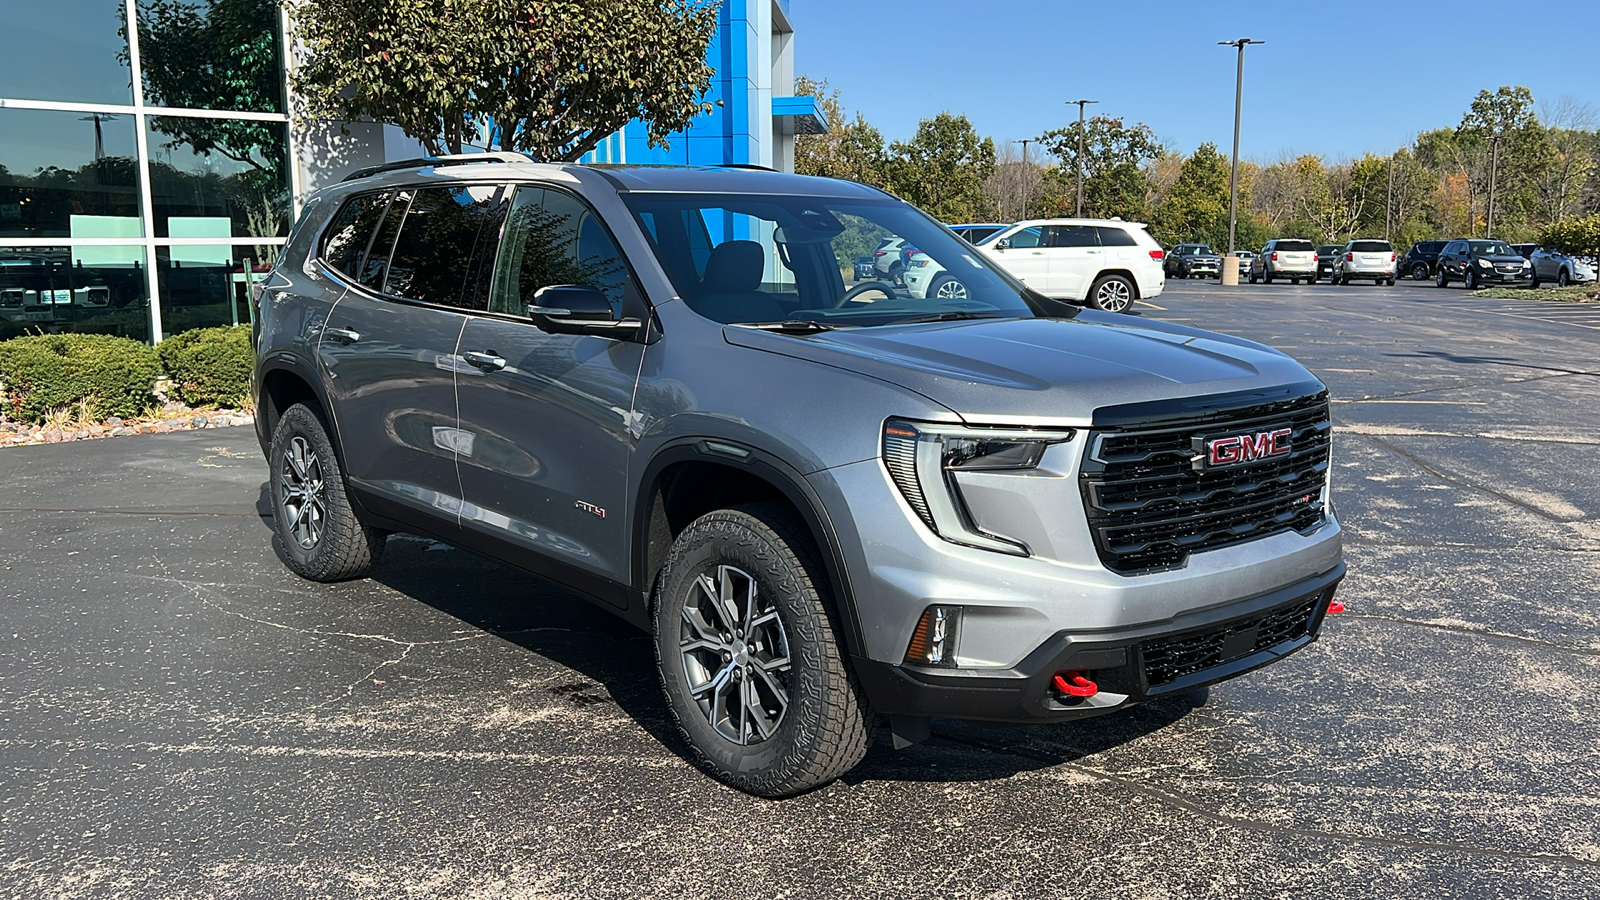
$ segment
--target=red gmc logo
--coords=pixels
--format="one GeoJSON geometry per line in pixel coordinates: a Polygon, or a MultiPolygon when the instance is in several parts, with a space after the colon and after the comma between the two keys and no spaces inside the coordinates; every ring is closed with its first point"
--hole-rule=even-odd
{"type": "Polygon", "coordinates": [[[1290,453],[1292,429],[1286,427],[1252,434],[1233,435],[1206,440],[1202,457],[1206,468],[1229,466],[1282,455],[1290,453]]]}

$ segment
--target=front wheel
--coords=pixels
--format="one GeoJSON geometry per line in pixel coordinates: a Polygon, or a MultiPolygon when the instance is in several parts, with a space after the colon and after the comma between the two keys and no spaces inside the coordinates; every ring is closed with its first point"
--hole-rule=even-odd
{"type": "Polygon", "coordinates": [[[1556,283],[1558,287],[1564,288],[1568,286],[1570,282],[1570,276],[1567,270],[1563,269],[1558,272],[1556,283]]]}
{"type": "Polygon", "coordinates": [[[1134,287],[1125,277],[1118,275],[1105,275],[1098,279],[1091,288],[1089,296],[1091,305],[1098,310],[1118,313],[1125,312],[1131,307],[1134,296],[1134,287]]]}
{"type": "Polygon", "coordinates": [[[653,613],[658,673],[675,722],[701,769],[726,784],[758,796],[779,798],[831,782],[861,762],[870,745],[876,721],[845,659],[829,613],[827,583],[812,543],[794,515],[780,505],[756,504],[711,512],[694,521],[678,536],[659,579],[653,613]]]}
{"type": "Polygon", "coordinates": [[[1475,270],[1469,267],[1465,273],[1464,282],[1464,288],[1469,291],[1477,290],[1478,285],[1478,281],[1475,270]]]}
{"type": "Polygon", "coordinates": [[[1448,284],[1448,277],[1442,264],[1437,271],[1435,278],[1435,286],[1439,288],[1445,288],[1448,284]]]}
{"type": "Polygon", "coordinates": [[[932,284],[926,292],[927,296],[943,300],[969,300],[969,292],[964,284],[952,277],[946,276],[940,276],[932,284]]]}
{"type": "Polygon", "coordinates": [[[269,452],[273,525],[290,569],[302,577],[324,583],[361,577],[369,572],[383,552],[385,534],[359,523],[346,492],[341,466],[320,414],[303,403],[290,407],[276,423],[269,452]]]}

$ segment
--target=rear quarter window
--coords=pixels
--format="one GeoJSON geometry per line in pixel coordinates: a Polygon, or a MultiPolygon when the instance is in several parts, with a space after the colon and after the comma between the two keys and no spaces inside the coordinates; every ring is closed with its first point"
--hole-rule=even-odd
{"type": "Polygon", "coordinates": [[[361,261],[377,225],[381,219],[388,200],[388,192],[373,192],[349,197],[324,234],[320,257],[331,267],[352,278],[359,277],[361,261]]]}
{"type": "MultiPolygon", "coordinates": [[[[1100,226],[1095,228],[1099,237],[1099,241],[1102,246],[1137,246],[1137,240],[1123,228],[1100,226]]],[[[1195,247],[1192,252],[1210,252],[1207,248],[1195,247]]]]}

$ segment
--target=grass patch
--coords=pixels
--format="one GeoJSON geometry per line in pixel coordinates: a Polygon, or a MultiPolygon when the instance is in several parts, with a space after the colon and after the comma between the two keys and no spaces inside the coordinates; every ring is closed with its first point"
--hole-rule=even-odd
{"type": "Polygon", "coordinates": [[[1600,302],[1600,285],[1592,284],[1583,284],[1559,288],[1554,287],[1534,289],[1505,286],[1493,286],[1473,291],[1471,296],[1495,299],[1520,299],[1575,303],[1600,302]]]}

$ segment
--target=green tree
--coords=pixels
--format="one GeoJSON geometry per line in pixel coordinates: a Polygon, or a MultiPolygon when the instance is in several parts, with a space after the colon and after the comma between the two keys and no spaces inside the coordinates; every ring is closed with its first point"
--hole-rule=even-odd
{"type": "Polygon", "coordinates": [[[309,50],[308,62],[294,70],[294,88],[303,100],[303,116],[344,120],[363,118],[394,124],[435,152],[459,152],[484,121],[493,122],[491,141],[501,149],[521,151],[545,160],[575,160],[634,118],[646,121],[651,146],[665,146],[668,133],[681,130],[712,107],[703,100],[714,72],[704,58],[717,21],[717,3],[698,0],[305,0],[290,6],[296,36],[309,50]]]}
{"type": "MultiPolygon", "coordinates": [[[[1145,166],[1165,151],[1149,127],[1143,124],[1127,126],[1121,118],[1097,116],[1087,120],[1082,127],[1084,194],[1084,214],[1088,217],[1142,219],[1148,215],[1152,184],[1145,166]]],[[[1061,163],[1047,174],[1047,195],[1053,199],[1065,194],[1071,197],[1069,204],[1063,206],[1058,198],[1053,215],[1076,213],[1076,183],[1079,161],[1080,124],[1075,121],[1066,127],[1049,131],[1040,137],[1040,144],[1061,163]]]]}
{"type": "Polygon", "coordinates": [[[1539,240],[1541,244],[1575,256],[1586,257],[1592,260],[1600,260],[1600,214],[1578,218],[1573,218],[1546,226],[1540,233],[1539,240]]]}
{"type": "Polygon", "coordinates": [[[1492,235],[1497,216],[1514,221],[1524,215],[1531,204],[1530,189],[1534,178],[1549,164],[1552,153],[1547,133],[1538,125],[1531,93],[1525,86],[1502,86],[1496,92],[1480,91],[1456,130],[1456,138],[1469,180],[1474,183],[1475,192],[1484,198],[1485,234],[1492,235]]]}
{"type": "Polygon", "coordinates": [[[1230,166],[1213,143],[1205,143],[1183,162],[1176,179],[1155,211],[1152,223],[1152,233],[1166,245],[1189,241],[1205,242],[1219,251],[1226,251],[1228,239],[1229,184],[1230,166]]]}
{"type": "Polygon", "coordinates": [[[888,168],[889,180],[893,192],[941,220],[951,223],[974,220],[985,209],[984,182],[995,170],[996,151],[992,139],[979,137],[967,117],[944,112],[931,119],[924,119],[910,142],[894,142],[888,168]]]}
{"type": "Polygon", "coordinates": [[[887,156],[882,135],[857,112],[852,120],[845,115],[838,90],[830,90],[826,80],[816,81],[802,75],[796,79],[795,95],[815,97],[828,126],[828,132],[820,135],[804,134],[796,136],[795,153],[795,171],[800,174],[847,179],[879,188],[888,188],[887,156]]]}

